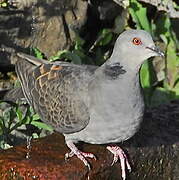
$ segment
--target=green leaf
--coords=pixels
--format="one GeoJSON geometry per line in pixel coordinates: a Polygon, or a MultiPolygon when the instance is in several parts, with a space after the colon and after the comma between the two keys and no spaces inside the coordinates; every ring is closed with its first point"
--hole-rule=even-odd
{"type": "Polygon", "coordinates": [[[166,38],[170,38],[171,36],[170,30],[171,28],[171,24],[170,19],[169,17],[165,15],[161,15],[161,16],[156,23],[156,31],[158,36],[161,36],[163,34],[166,38]]]}
{"type": "Polygon", "coordinates": [[[16,112],[17,118],[20,120],[18,121],[22,121],[23,117],[23,114],[19,107],[16,108],[16,112]]]}
{"type": "Polygon", "coordinates": [[[146,61],[142,66],[140,72],[140,76],[141,84],[144,89],[144,94],[145,100],[147,105],[149,105],[152,103],[150,102],[153,90],[153,85],[156,80],[156,75],[154,71],[153,66],[151,61],[146,61]]]}
{"type": "Polygon", "coordinates": [[[32,48],[32,50],[36,58],[37,57],[39,59],[43,59],[44,58],[44,54],[37,48],[32,48]]]}
{"type": "Polygon", "coordinates": [[[166,45],[167,43],[168,45],[168,40],[166,36],[163,34],[161,34],[160,37],[166,45]]]}
{"type": "Polygon", "coordinates": [[[12,124],[13,124],[13,122],[16,116],[16,110],[15,112],[16,108],[11,108],[9,114],[10,112],[10,115],[8,125],[8,129],[10,129],[12,124]]]}
{"type": "Polygon", "coordinates": [[[152,86],[156,80],[156,76],[154,71],[153,66],[151,61],[146,61],[142,66],[140,71],[140,75],[141,83],[143,88],[148,88],[152,86]]]}
{"type": "Polygon", "coordinates": [[[103,29],[101,34],[100,35],[98,43],[100,46],[104,46],[108,44],[109,44],[113,37],[113,36],[112,32],[108,29],[103,29]]]}
{"type": "Polygon", "coordinates": [[[33,139],[35,139],[39,138],[39,135],[37,133],[33,133],[32,135],[33,139]]]}
{"type": "Polygon", "coordinates": [[[172,90],[175,94],[175,96],[173,96],[173,99],[178,99],[179,97],[179,84],[178,82],[177,86],[175,86],[172,90]]]}
{"type": "MultiPolygon", "coordinates": [[[[59,59],[71,60],[74,64],[81,64],[81,62],[82,62],[80,57],[76,54],[67,50],[61,50],[63,51],[59,51],[55,57],[59,59]]],[[[50,61],[54,61],[54,55],[53,58],[51,56],[50,61]]]]}
{"type": "Polygon", "coordinates": [[[21,122],[23,124],[30,124],[32,120],[31,116],[27,115],[28,116],[25,116],[21,122]]]}
{"type": "Polygon", "coordinates": [[[53,131],[53,128],[50,126],[42,122],[36,121],[32,121],[31,124],[39,128],[41,128],[49,131],[53,131]]]}
{"type": "Polygon", "coordinates": [[[40,118],[38,114],[34,114],[32,118],[32,121],[35,121],[40,119],[40,118]]]}
{"type": "Polygon", "coordinates": [[[147,17],[147,8],[145,8],[136,0],[130,0],[130,2],[129,11],[132,17],[134,22],[136,23],[138,29],[143,29],[151,33],[151,30],[150,23],[147,17]]]}
{"type": "Polygon", "coordinates": [[[6,8],[7,6],[8,8],[8,3],[6,2],[0,2],[0,7],[6,8]]]}
{"type": "Polygon", "coordinates": [[[14,146],[9,145],[5,140],[0,139],[0,148],[6,150],[4,149],[8,149],[14,146]]]}
{"type": "Polygon", "coordinates": [[[69,53],[65,54],[65,57],[69,60],[70,60],[75,64],[81,64],[82,62],[80,57],[76,54],[72,52],[67,52],[69,53]]]}
{"type": "Polygon", "coordinates": [[[49,59],[49,61],[52,61],[50,62],[54,61],[59,60],[59,56],[57,55],[53,56],[52,55],[49,59]]]}
{"type": "Polygon", "coordinates": [[[166,59],[167,73],[167,78],[164,85],[167,89],[172,90],[170,89],[174,88],[175,83],[178,76],[178,72],[179,58],[176,54],[176,46],[174,40],[171,38],[170,37],[169,43],[167,47],[166,59]]]}
{"type": "Polygon", "coordinates": [[[78,50],[82,50],[82,46],[83,46],[85,42],[76,32],[75,37],[75,48],[74,49],[78,50]]]}

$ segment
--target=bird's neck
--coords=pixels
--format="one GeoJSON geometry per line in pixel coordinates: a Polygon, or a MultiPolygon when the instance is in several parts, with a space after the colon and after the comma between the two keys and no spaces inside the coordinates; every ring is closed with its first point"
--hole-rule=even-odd
{"type": "Polygon", "coordinates": [[[111,57],[109,57],[111,58],[107,60],[105,64],[112,65],[117,63],[120,64],[121,68],[122,66],[123,68],[126,72],[133,72],[135,74],[137,72],[139,72],[141,66],[144,61],[145,60],[139,60],[142,58],[138,57],[137,61],[134,57],[132,57],[129,55],[124,56],[121,54],[117,54],[117,55],[113,53],[111,57]],[[125,60],[124,58],[125,56],[125,60]]]}
{"type": "Polygon", "coordinates": [[[102,86],[104,85],[104,88],[109,88],[109,84],[117,89],[128,88],[136,87],[140,87],[139,73],[140,67],[141,66],[133,68],[127,66],[123,66],[118,62],[112,63],[109,61],[105,62],[100,68],[98,68],[95,74],[95,81],[100,87],[100,84],[104,84],[102,86]],[[120,86],[122,85],[123,87],[120,86]]]}
{"type": "Polygon", "coordinates": [[[134,82],[139,80],[139,73],[141,65],[135,65],[134,63],[133,67],[130,63],[130,65],[123,61],[119,62],[115,61],[111,61],[109,60],[100,67],[102,68],[99,68],[99,73],[100,71],[101,77],[102,77],[107,81],[114,81],[115,84],[117,82],[115,81],[120,81],[120,82],[124,80],[124,81],[128,82],[130,81],[134,81],[134,82]]]}

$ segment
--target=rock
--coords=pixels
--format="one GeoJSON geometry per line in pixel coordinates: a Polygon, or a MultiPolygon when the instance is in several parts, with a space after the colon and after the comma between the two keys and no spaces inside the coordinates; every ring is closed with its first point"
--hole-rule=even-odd
{"type": "Polygon", "coordinates": [[[171,179],[174,180],[179,180],[179,174],[178,170],[179,166],[179,100],[170,102],[169,104],[164,104],[160,106],[148,109],[145,115],[144,120],[139,132],[131,139],[126,143],[129,145],[125,145],[131,150],[128,150],[133,166],[133,172],[129,175],[132,180],[151,180],[149,179],[158,180],[160,179],[165,180],[171,179]]]}
{"type": "Polygon", "coordinates": [[[83,26],[86,21],[86,17],[88,2],[81,0],[49,0],[37,0],[39,1],[31,0],[22,0],[16,0],[16,4],[17,8],[6,9],[0,8],[0,15],[1,27],[0,31],[1,45],[0,51],[1,61],[0,63],[1,67],[7,67],[11,63],[13,64],[16,60],[15,52],[18,51],[28,52],[31,47],[36,47],[45,54],[47,58],[51,56],[56,54],[59,50],[68,49],[73,43],[75,39],[74,30],[79,30],[83,26]]]}
{"type": "Polygon", "coordinates": [[[87,6],[87,2],[86,1],[78,0],[72,1],[74,0],[66,0],[60,1],[56,0],[52,0],[48,3],[43,1],[44,2],[38,2],[36,11],[36,15],[34,15],[34,17],[38,17],[34,20],[38,22],[34,24],[34,36],[32,44],[33,47],[36,47],[42,51],[48,57],[49,57],[56,54],[59,50],[68,49],[74,43],[75,37],[74,30],[80,31],[79,30],[86,21],[87,6]]]}
{"type": "Polygon", "coordinates": [[[64,156],[68,149],[65,145],[63,136],[58,134],[54,134],[45,138],[34,140],[31,145],[30,152],[30,157],[28,160],[26,157],[28,151],[25,145],[23,146],[18,146],[5,151],[0,151],[0,179],[4,180],[9,178],[18,179],[22,178],[30,180],[30,179],[51,180],[60,180],[58,179],[71,180],[76,179],[80,180],[85,179],[89,176],[89,179],[107,179],[105,178],[111,179],[112,175],[114,171],[119,172],[115,175],[120,177],[120,170],[117,164],[113,167],[109,166],[113,158],[109,154],[104,146],[90,145],[85,145],[83,150],[93,152],[97,155],[98,161],[90,160],[89,161],[92,165],[93,170],[89,172],[87,168],[83,164],[80,160],[75,157],[65,161],[64,156]],[[116,170],[119,169],[119,171],[116,170]]]}
{"type": "MultiPolygon", "coordinates": [[[[26,157],[28,151],[26,145],[17,146],[7,150],[0,151],[0,179],[5,180],[9,178],[16,180],[23,179],[32,180],[30,179],[51,180],[57,180],[62,179],[66,180],[101,179],[105,180],[106,179],[119,180],[121,176],[120,164],[118,163],[111,167],[110,165],[113,158],[111,153],[107,151],[104,145],[94,145],[82,143],[78,147],[86,152],[91,152],[95,154],[97,158],[97,161],[88,159],[93,168],[89,173],[88,170],[79,159],[73,157],[65,161],[64,158],[65,153],[69,151],[64,142],[63,136],[55,133],[55,134],[39,139],[33,140],[29,153],[30,157],[28,160],[26,157]]],[[[145,115],[143,124],[140,130],[133,138],[122,144],[123,149],[128,153],[132,166],[132,172],[128,174],[128,179],[137,180],[160,180],[158,179],[167,180],[169,179],[174,180],[179,180],[179,105],[179,101],[174,101],[169,104],[163,105],[148,110],[145,115]]]]}

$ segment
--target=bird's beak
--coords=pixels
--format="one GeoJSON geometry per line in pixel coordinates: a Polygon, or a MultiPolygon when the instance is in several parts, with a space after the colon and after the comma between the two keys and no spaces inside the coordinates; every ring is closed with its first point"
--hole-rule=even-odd
{"type": "Polygon", "coordinates": [[[158,47],[154,46],[152,47],[146,47],[146,48],[151,50],[159,55],[159,56],[164,57],[165,57],[165,55],[158,47]]]}

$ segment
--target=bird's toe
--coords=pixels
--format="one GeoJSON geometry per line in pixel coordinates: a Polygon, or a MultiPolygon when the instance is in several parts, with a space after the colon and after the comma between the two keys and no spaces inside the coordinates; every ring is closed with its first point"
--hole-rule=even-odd
{"type": "Polygon", "coordinates": [[[122,176],[123,180],[127,179],[126,178],[126,165],[129,172],[130,170],[131,172],[131,167],[128,160],[126,155],[122,149],[118,146],[107,146],[107,150],[108,150],[114,155],[112,164],[110,165],[112,165],[118,161],[119,159],[121,164],[122,176]]]}

